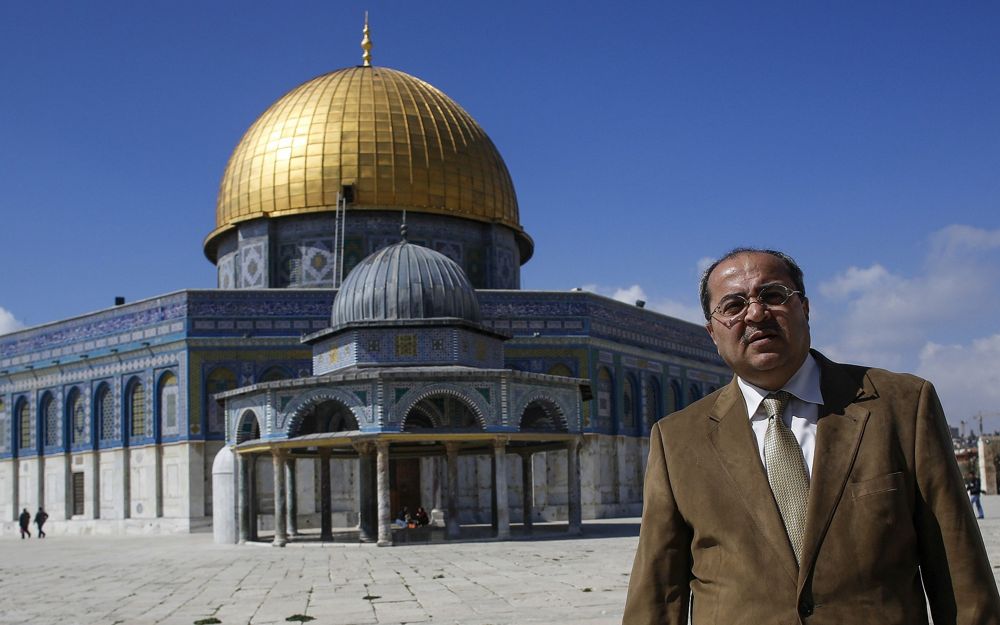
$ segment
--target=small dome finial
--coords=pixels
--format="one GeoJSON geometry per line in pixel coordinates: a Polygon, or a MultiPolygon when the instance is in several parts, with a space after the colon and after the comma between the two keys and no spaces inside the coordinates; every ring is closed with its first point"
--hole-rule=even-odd
{"type": "Polygon", "coordinates": [[[402,220],[400,228],[400,234],[403,241],[407,241],[407,233],[408,231],[406,223],[406,212],[404,208],[402,215],[402,220]]]}
{"type": "Polygon", "coordinates": [[[365,19],[363,31],[363,38],[361,42],[361,46],[363,50],[363,67],[371,67],[371,53],[372,43],[369,35],[368,16],[368,12],[365,10],[365,19]]]}

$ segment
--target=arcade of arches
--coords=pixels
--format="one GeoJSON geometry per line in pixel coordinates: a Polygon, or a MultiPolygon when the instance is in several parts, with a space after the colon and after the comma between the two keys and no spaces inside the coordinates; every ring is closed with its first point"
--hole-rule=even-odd
{"type": "Polygon", "coordinates": [[[518,432],[485,432],[472,407],[459,397],[440,393],[418,400],[406,415],[401,432],[362,432],[350,408],[334,399],[321,400],[301,410],[292,423],[288,439],[262,440],[257,414],[249,408],[241,414],[236,429],[237,525],[239,542],[260,540],[262,530],[273,529],[273,544],[281,546],[304,530],[299,522],[318,527],[320,541],[335,540],[334,518],[358,520],[335,529],[338,537],[358,535],[359,541],[393,544],[393,518],[402,510],[426,506],[433,522],[444,523],[444,538],[453,539],[462,536],[459,510],[460,458],[489,457],[493,532],[499,540],[511,535],[511,508],[509,504],[508,473],[521,477],[520,521],[525,532],[532,532],[534,472],[532,458],[538,452],[565,451],[566,491],[569,533],[578,534],[582,525],[579,459],[580,435],[569,432],[565,418],[557,405],[541,400],[530,401],[522,413],[518,432]],[[331,492],[337,491],[333,471],[340,477],[351,476],[355,485],[352,515],[334,514],[331,492]],[[300,502],[305,492],[317,500],[310,502],[318,514],[300,514],[300,502]],[[303,488],[298,482],[302,471],[317,483],[315,489],[303,488]],[[520,462],[507,463],[511,454],[518,456],[520,462]],[[261,489],[262,478],[270,488],[261,489]]]}

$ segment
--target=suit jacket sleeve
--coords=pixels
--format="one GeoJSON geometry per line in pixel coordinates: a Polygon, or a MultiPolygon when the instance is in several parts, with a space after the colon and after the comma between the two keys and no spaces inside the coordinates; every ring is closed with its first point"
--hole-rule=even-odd
{"type": "Polygon", "coordinates": [[[949,429],[936,393],[928,381],[921,388],[916,420],[915,459],[917,502],[915,521],[919,538],[921,574],[935,625],[1000,625],[1000,599],[978,525],[969,502],[955,457],[949,429]]]}
{"type": "Polygon", "coordinates": [[[678,511],[670,480],[661,431],[661,422],[652,427],[644,488],[644,503],[639,542],[630,579],[623,621],[623,625],[687,625],[690,596],[692,531],[678,511]]]}

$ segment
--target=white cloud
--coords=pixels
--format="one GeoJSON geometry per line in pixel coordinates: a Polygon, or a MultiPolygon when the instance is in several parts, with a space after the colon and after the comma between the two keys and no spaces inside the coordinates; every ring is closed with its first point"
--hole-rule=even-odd
{"type": "Polygon", "coordinates": [[[697,273],[700,278],[704,273],[717,259],[710,257],[703,257],[698,260],[696,265],[697,273]]]}
{"type": "Polygon", "coordinates": [[[704,319],[700,306],[687,304],[666,298],[650,298],[641,285],[635,284],[625,287],[606,287],[595,284],[588,284],[581,286],[582,290],[593,292],[626,303],[634,305],[637,300],[642,300],[646,303],[645,307],[660,313],[683,320],[695,323],[700,325],[704,323],[704,319]]]}
{"type": "Polygon", "coordinates": [[[920,352],[917,374],[933,381],[951,422],[956,424],[963,420],[968,424],[977,421],[973,416],[984,413],[984,426],[987,431],[1000,430],[1000,333],[988,337],[975,339],[967,344],[944,345],[931,342],[926,343],[920,352]]]}
{"type": "Polygon", "coordinates": [[[851,266],[819,285],[819,298],[811,306],[814,344],[833,359],[918,373],[936,383],[955,410],[949,409],[949,418],[954,424],[977,405],[1000,405],[1000,378],[993,371],[1000,371],[1000,338],[992,336],[997,327],[994,312],[1000,305],[1000,230],[987,230],[957,224],[932,233],[921,265],[905,274],[885,260],[866,267],[851,266]]]}
{"type": "Polygon", "coordinates": [[[861,293],[893,281],[894,277],[890,275],[886,269],[878,264],[865,269],[850,267],[840,275],[829,281],[820,284],[820,292],[827,297],[845,297],[857,293],[861,293]]]}
{"type": "Polygon", "coordinates": [[[946,258],[958,255],[962,255],[970,251],[980,251],[1000,248],[1000,230],[988,230],[976,228],[969,226],[955,224],[934,233],[931,237],[932,255],[941,258],[946,258]]]}
{"type": "Polygon", "coordinates": [[[14,317],[14,315],[4,308],[0,306],[0,335],[15,331],[24,327],[23,323],[14,317]]]}

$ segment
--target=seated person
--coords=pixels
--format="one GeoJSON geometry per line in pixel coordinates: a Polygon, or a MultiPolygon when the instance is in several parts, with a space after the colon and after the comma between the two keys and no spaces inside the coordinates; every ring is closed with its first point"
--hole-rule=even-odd
{"type": "Polygon", "coordinates": [[[413,518],[418,526],[425,526],[429,524],[429,518],[427,513],[422,506],[418,506],[413,518]]]}

